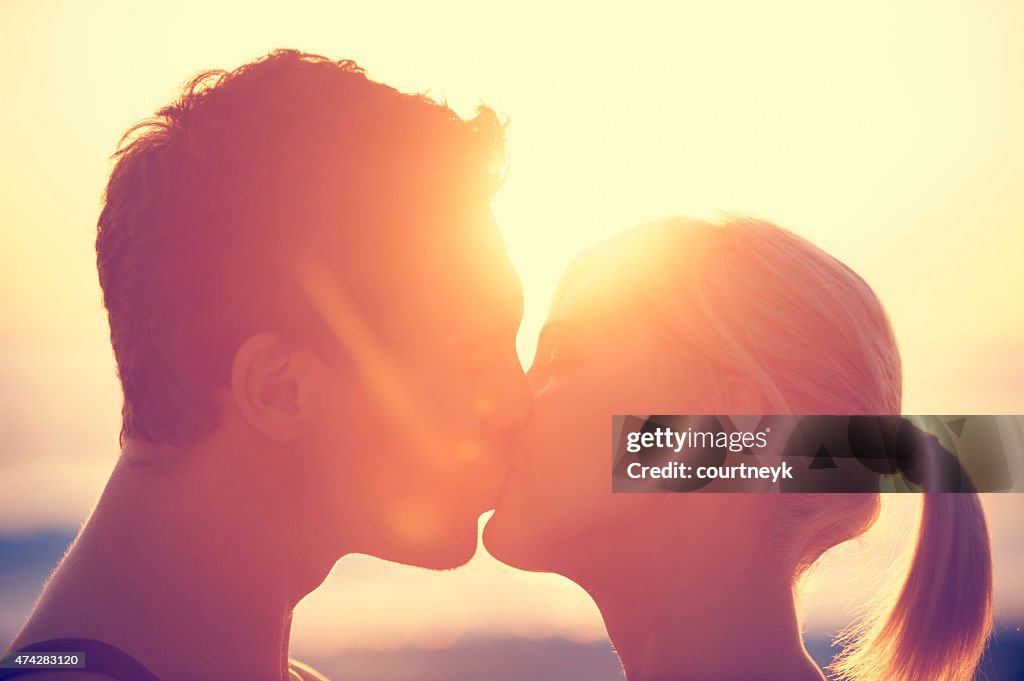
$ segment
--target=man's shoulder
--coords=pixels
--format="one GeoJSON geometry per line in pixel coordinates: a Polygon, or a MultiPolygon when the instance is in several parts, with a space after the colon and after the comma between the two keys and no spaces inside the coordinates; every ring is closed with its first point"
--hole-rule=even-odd
{"type": "Polygon", "coordinates": [[[289,666],[290,670],[303,681],[330,681],[329,679],[311,667],[294,659],[289,659],[289,666]]]}
{"type": "MultiPolygon", "coordinates": [[[[92,673],[82,670],[64,670],[49,672],[44,671],[33,673],[30,677],[26,677],[26,681],[114,681],[113,677],[92,673]]],[[[289,660],[289,667],[294,676],[304,681],[331,681],[309,666],[295,660],[289,660]]]]}
{"type": "Polygon", "coordinates": [[[61,669],[63,670],[44,671],[46,670],[37,671],[25,676],[25,681],[118,681],[113,677],[109,676],[76,669],[61,669]]]}

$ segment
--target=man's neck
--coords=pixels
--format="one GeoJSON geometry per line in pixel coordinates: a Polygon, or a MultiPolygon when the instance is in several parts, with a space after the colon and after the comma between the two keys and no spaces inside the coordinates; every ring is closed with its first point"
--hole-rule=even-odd
{"type": "Polygon", "coordinates": [[[266,498],[277,491],[245,479],[246,470],[220,472],[221,463],[200,460],[210,452],[172,452],[174,456],[196,456],[196,460],[163,466],[146,463],[147,451],[125,451],[91,517],[49,583],[36,609],[11,648],[50,638],[76,636],[100,639],[129,653],[165,681],[237,678],[271,681],[285,679],[291,612],[298,601],[325,578],[332,564],[298,564],[286,541],[289,534],[279,498],[266,498]]]}

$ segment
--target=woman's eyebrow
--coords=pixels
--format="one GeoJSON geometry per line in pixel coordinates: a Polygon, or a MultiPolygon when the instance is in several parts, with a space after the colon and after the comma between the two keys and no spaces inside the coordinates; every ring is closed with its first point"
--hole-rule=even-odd
{"type": "Polygon", "coordinates": [[[550,342],[554,339],[577,335],[579,328],[575,323],[557,319],[546,322],[541,330],[538,339],[538,345],[546,342],[550,342]]]}

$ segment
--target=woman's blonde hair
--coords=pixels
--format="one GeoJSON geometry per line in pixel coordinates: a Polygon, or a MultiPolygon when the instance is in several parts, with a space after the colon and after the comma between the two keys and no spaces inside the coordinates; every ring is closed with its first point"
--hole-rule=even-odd
{"type": "MultiPolygon", "coordinates": [[[[886,312],[868,284],[850,268],[801,237],[765,221],[729,215],[719,223],[677,217],[645,225],[617,240],[604,254],[622,263],[625,257],[640,289],[653,300],[669,342],[718,370],[743,377],[760,388],[773,414],[901,414],[902,370],[896,341],[886,312]]],[[[926,494],[913,561],[892,610],[872,613],[842,637],[845,648],[830,667],[838,679],[864,681],[963,681],[970,680],[990,634],[992,573],[989,539],[984,516],[977,494],[926,494]]],[[[789,494],[780,500],[779,530],[791,552],[795,579],[827,549],[861,534],[874,522],[880,505],[879,494],[789,494]]]]}

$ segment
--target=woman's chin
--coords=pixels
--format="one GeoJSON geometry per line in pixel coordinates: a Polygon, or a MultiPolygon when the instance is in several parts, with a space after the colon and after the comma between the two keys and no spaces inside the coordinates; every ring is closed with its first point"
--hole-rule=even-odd
{"type": "Polygon", "coordinates": [[[490,555],[509,566],[528,571],[548,571],[541,546],[533,527],[523,519],[515,517],[515,512],[508,510],[503,510],[500,504],[485,526],[483,533],[483,544],[490,555]]]}

